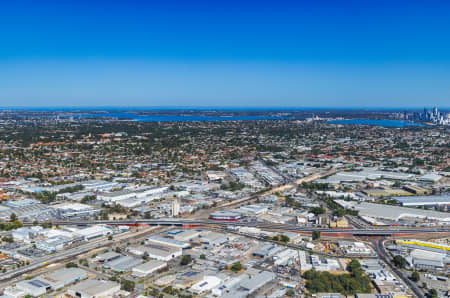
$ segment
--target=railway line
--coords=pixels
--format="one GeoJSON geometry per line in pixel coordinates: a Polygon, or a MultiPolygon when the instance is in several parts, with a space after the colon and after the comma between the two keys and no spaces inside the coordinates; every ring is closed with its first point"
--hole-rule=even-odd
{"type": "MultiPolygon", "coordinates": [[[[280,224],[257,222],[227,221],[206,220],[184,219],[128,219],[126,220],[63,220],[40,222],[37,224],[50,224],[59,226],[70,225],[86,226],[93,225],[116,225],[139,226],[143,225],[154,226],[178,226],[185,227],[208,226],[218,226],[233,229],[241,227],[251,227],[283,231],[306,232],[311,233],[315,231],[331,234],[340,234],[344,233],[349,235],[358,236],[394,236],[398,234],[442,233],[450,233],[450,227],[434,227],[430,228],[420,227],[413,227],[407,228],[403,227],[382,227],[360,228],[349,229],[345,228],[329,228],[309,227],[299,226],[291,224],[280,224]]],[[[24,222],[25,225],[32,225],[33,223],[24,222]]]]}

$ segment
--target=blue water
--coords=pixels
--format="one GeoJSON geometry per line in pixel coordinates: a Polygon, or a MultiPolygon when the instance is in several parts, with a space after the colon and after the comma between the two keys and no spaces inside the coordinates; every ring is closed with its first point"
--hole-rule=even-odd
{"type": "Polygon", "coordinates": [[[127,113],[115,113],[93,114],[88,114],[74,115],[74,117],[93,118],[102,118],[104,117],[130,120],[142,122],[165,122],[188,121],[220,121],[243,120],[270,120],[291,119],[288,117],[260,116],[226,116],[222,117],[208,116],[174,115],[155,115],[153,116],[139,115],[132,113],[127,113]]]}
{"type": "Polygon", "coordinates": [[[400,120],[381,120],[359,119],[349,119],[347,120],[337,120],[327,121],[327,123],[336,124],[340,124],[361,125],[370,125],[374,126],[391,127],[404,127],[413,126],[426,127],[426,125],[419,123],[402,121],[400,120]]]}

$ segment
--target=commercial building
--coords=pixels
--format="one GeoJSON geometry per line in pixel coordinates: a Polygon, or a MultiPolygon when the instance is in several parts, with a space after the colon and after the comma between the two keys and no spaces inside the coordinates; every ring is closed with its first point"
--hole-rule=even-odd
{"type": "Polygon", "coordinates": [[[126,272],[130,271],[135,267],[143,263],[141,259],[134,258],[130,256],[120,256],[122,257],[113,260],[102,265],[106,268],[116,272],[126,272]]]}
{"type": "Polygon", "coordinates": [[[69,288],[67,292],[71,297],[88,298],[111,297],[120,291],[120,284],[112,281],[102,280],[87,280],[80,283],[69,288]]]}
{"type": "Polygon", "coordinates": [[[395,198],[400,205],[407,207],[438,207],[438,208],[450,205],[450,195],[443,195],[441,196],[425,196],[405,197],[401,197],[395,198]]]}
{"type": "Polygon", "coordinates": [[[274,273],[266,271],[259,271],[251,269],[243,273],[241,278],[237,284],[236,284],[223,295],[221,296],[224,298],[242,298],[247,297],[255,292],[262,287],[276,278],[276,276],[274,273]]]}
{"type": "Polygon", "coordinates": [[[129,252],[135,255],[142,256],[146,253],[151,258],[166,262],[171,260],[182,255],[182,248],[177,248],[172,246],[168,246],[152,244],[145,244],[147,245],[135,246],[129,248],[129,252]]]}
{"type": "Polygon", "coordinates": [[[414,179],[415,175],[411,174],[398,172],[382,171],[375,168],[365,168],[360,171],[340,172],[327,178],[323,179],[319,179],[314,181],[316,183],[322,183],[339,184],[343,182],[361,182],[369,180],[389,179],[390,180],[401,180],[405,181],[414,179]]]}
{"type": "Polygon", "coordinates": [[[410,240],[396,240],[396,244],[399,245],[405,246],[409,248],[418,248],[424,250],[429,250],[444,253],[450,253],[450,246],[438,243],[423,241],[412,239],[410,240]]]}
{"type": "Polygon", "coordinates": [[[58,218],[82,218],[95,215],[99,213],[100,209],[95,208],[89,205],[78,203],[61,203],[63,204],[52,205],[51,207],[55,209],[57,214],[58,218]]]}
{"type": "Polygon", "coordinates": [[[418,195],[428,195],[432,193],[432,191],[428,189],[421,187],[413,185],[407,185],[403,187],[405,190],[411,193],[418,195]]]}
{"type": "Polygon", "coordinates": [[[214,288],[218,286],[222,281],[221,279],[215,276],[204,276],[203,279],[195,284],[190,288],[190,292],[194,293],[199,294],[210,291],[214,288]]]}
{"type": "Polygon", "coordinates": [[[267,213],[268,209],[268,207],[264,205],[245,205],[247,206],[242,206],[237,209],[237,211],[243,214],[250,215],[258,215],[267,213]]]}
{"type": "Polygon", "coordinates": [[[180,213],[180,205],[177,199],[174,199],[172,202],[172,217],[175,217],[179,215],[180,213]]]}
{"type": "Polygon", "coordinates": [[[446,262],[446,254],[442,253],[434,252],[418,249],[413,249],[410,254],[412,261],[412,265],[417,269],[442,269],[446,262]]]}
{"type": "Polygon", "coordinates": [[[158,236],[152,236],[147,239],[147,243],[152,244],[169,246],[178,248],[185,249],[190,247],[192,246],[188,243],[172,239],[158,236]]]}
{"type": "Polygon", "coordinates": [[[242,218],[241,214],[236,212],[224,211],[216,211],[218,212],[211,213],[209,217],[209,218],[214,220],[229,221],[236,221],[242,218]]]}
{"type": "Polygon", "coordinates": [[[445,222],[450,222],[450,214],[442,212],[410,208],[379,204],[369,203],[364,202],[358,203],[352,201],[336,200],[334,201],[343,208],[355,210],[359,211],[359,215],[362,216],[372,217],[396,221],[409,218],[414,219],[423,219],[440,221],[445,222]]]}
{"type": "Polygon", "coordinates": [[[34,297],[40,296],[45,294],[48,292],[58,290],[68,285],[87,278],[88,274],[83,269],[77,268],[65,268],[43,276],[29,280],[21,281],[16,284],[16,288],[34,297]]]}
{"type": "Polygon", "coordinates": [[[199,237],[201,233],[199,231],[191,229],[187,229],[183,230],[184,229],[180,229],[178,230],[174,230],[167,232],[168,236],[176,240],[181,241],[187,242],[192,240],[195,238],[199,237]]]}
{"type": "Polygon", "coordinates": [[[132,269],[132,275],[138,277],[144,277],[149,275],[157,271],[166,267],[167,263],[162,261],[156,260],[152,260],[150,261],[142,264],[132,269]]]}
{"type": "Polygon", "coordinates": [[[87,228],[76,231],[75,234],[76,234],[81,237],[85,240],[88,241],[88,240],[104,236],[110,235],[114,232],[109,228],[104,226],[99,225],[95,225],[87,228]]]}
{"type": "Polygon", "coordinates": [[[442,179],[442,176],[437,174],[431,173],[429,174],[427,174],[420,177],[417,179],[420,181],[432,183],[436,183],[437,182],[441,179],[442,179]]]}
{"type": "Polygon", "coordinates": [[[107,252],[103,254],[101,254],[95,257],[95,261],[97,261],[101,263],[108,262],[112,261],[121,257],[122,255],[118,253],[114,252],[107,252]]]}

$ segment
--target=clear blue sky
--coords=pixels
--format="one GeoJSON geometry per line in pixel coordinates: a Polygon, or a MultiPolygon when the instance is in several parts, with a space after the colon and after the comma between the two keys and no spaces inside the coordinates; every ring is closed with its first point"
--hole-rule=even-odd
{"type": "Polygon", "coordinates": [[[345,1],[197,1],[193,0],[125,1],[13,0],[0,3],[0,106],[181,106],[283,106],[306,107],[417,107],[436,105],[443,107],[450,107],[450,1],[397,1],[367,0],[345,1]]]}

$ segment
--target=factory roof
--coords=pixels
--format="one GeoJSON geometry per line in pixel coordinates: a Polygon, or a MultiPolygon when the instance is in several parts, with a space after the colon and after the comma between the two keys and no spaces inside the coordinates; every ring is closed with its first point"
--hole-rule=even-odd
{"type": "Polygon", "coordinates": [[[152,236],[148,238],[148,242],[159,243],[167,244],[167,245],[175,247],[186,248],[190,247],[190,244],[185,242],[179,241],[173,239],[157,236],[152,236]]]}
{"type": "Polygon", "coordinates": [[[133,268],[133,270],[135,270],[145,272],[154,270],[156,268],[160,268],[158,267],[167,265],[167,263],[162,261],[156,260],[151,260],[147,262],[133,268]]]}
{"type": "Polygon", "coordinates": [[[122,272],[130,271],[132,268],[142,263],[142,259],[136,259],[130,256],[124,256],[117,259],[116,259],[104,264],[105,267],[115,271],[122,272]]]}
{"type": "Polygon", "coordinates": [[[403,207],[370,203],[363,202],[359,203],[351,201],[335,200],[335,202],[345,208],[350,209],[358,210],[360,215],[363,216],[382,218],[396,221],[403,218],[413,218],[430,219],[444,221],[450,221],[450,213],[427,210],[403,207]]]}
{"type": "Polygon", "coordinates": [[[115,282],[103,280],[85,280],[74,286],[70,289],[75,292],[81,292],[86,294],[92,297],[94,297],[107,291],[114,287],[116,287],[119,285],[115,282]]]}
{"type": "Polygon", "coordinates": [[[63,268],[65,269],[58,270],[39,278],[39,280],[41,280],[50,283],[55,283],[59,282],[70,281],[79,278],[87,278],[88,276],[85,270],[84,270],[80,268],[63,268]]]}
{"type": "Polygon", "coordinates": [[[413,206],[422,205],[434,205],[443,204],[450,205],[450,195],[444,195],[442,196],[426,196],[404,197],[400,197],[396,198],[397,201],[404,206],[408,206],[409,205],[413,206]]]}

